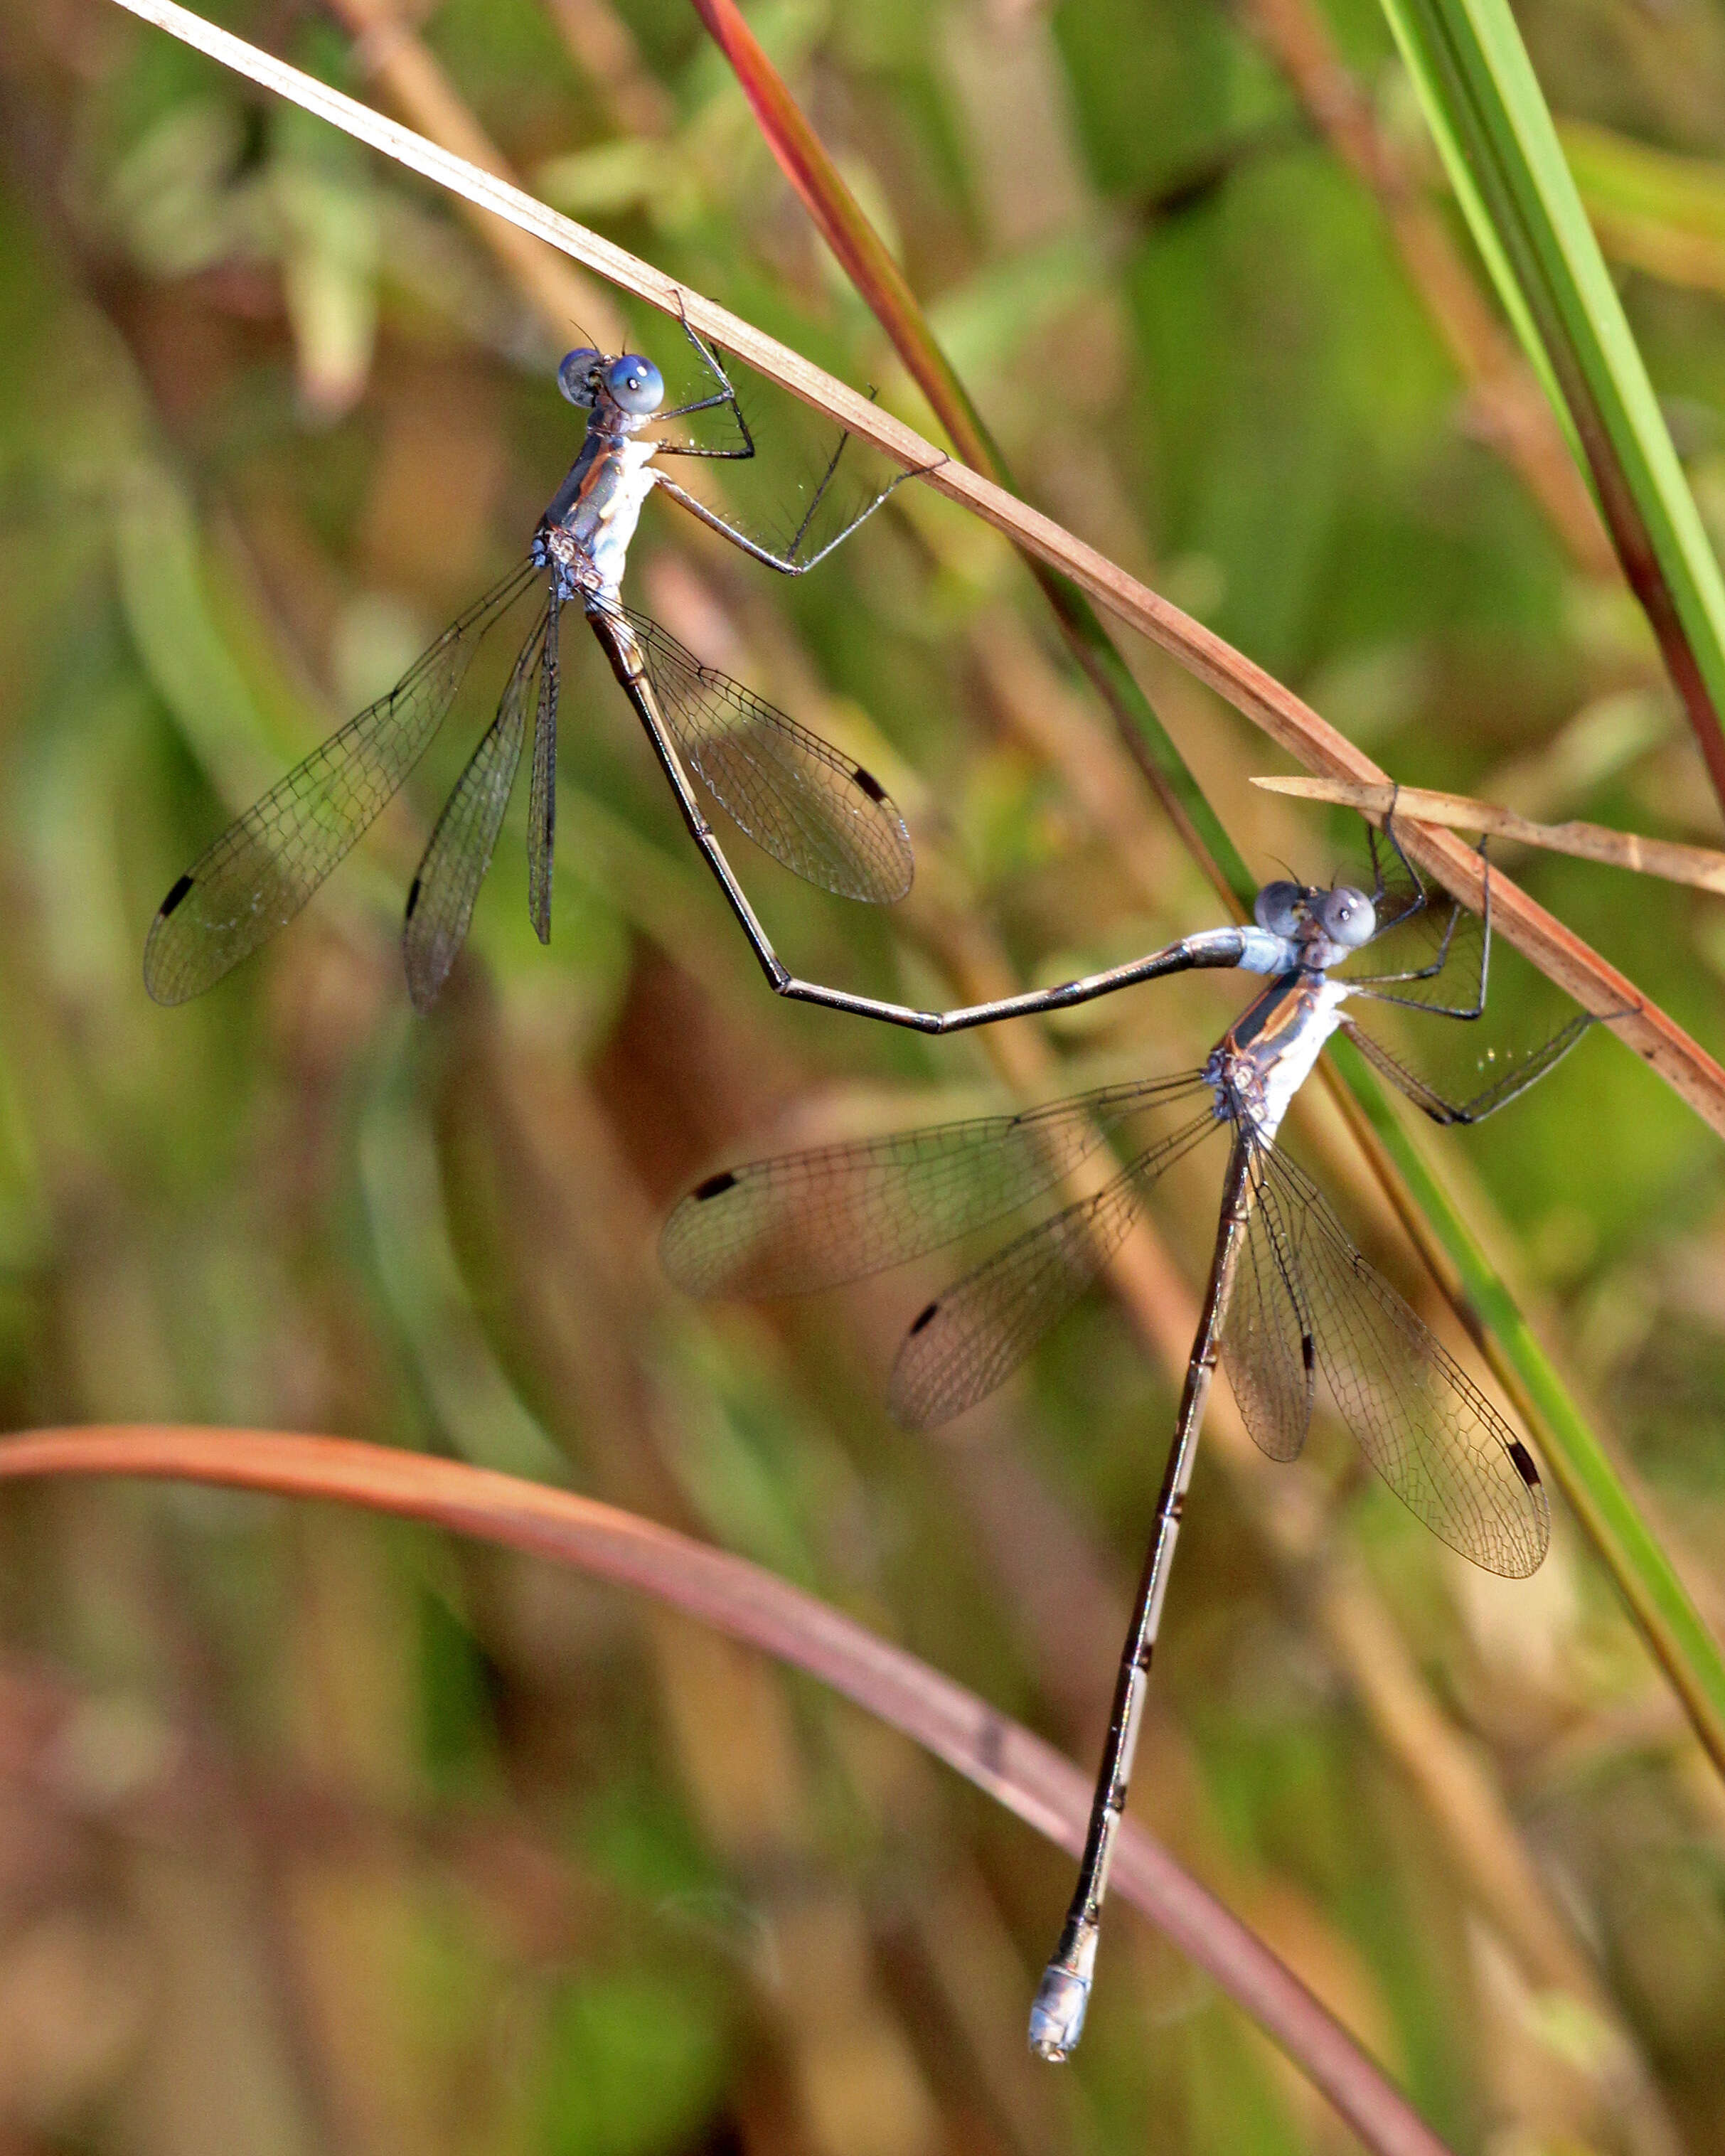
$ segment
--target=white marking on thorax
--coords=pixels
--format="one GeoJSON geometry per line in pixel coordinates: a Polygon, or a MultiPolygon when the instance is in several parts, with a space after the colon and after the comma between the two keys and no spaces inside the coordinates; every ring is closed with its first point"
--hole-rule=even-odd
{"type": "Polygon", "coordinates": [[[1262,1080],[1263,1112],[1257,1121],[1258,1132],[1266,1144],[1273,1140],[1291,1099],[1310,1074],[1325,1043],[1341,1023],[1341,1005],[1352,990],[1348,983],[1326,980],[1315,990],[1309,1014],[1286,1048],[1277,1057],[1262,1080]]]}
{"type": "Polygon", "coordinates": [[[614,596],[619,588],[627,556],[644,503],[660,478],[650,465],[660,445],[649,440],[624,439],[618,443],[614,452],[621,465],[614,480],[603,526],[592,542],[589,557],[608,595],[614,596]]]}

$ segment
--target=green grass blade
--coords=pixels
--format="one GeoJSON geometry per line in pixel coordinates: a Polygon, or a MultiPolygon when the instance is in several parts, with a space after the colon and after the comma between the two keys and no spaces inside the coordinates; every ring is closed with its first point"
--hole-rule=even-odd
{"type": "Polygon", "coordinates": [[[1652,388],[1507,0],[1383,0],[1462,208],[1508,314],[1584,456],[1629,582],[1646,611],[1722,803],[1725,799],[1725,588],[1652,388]]]}

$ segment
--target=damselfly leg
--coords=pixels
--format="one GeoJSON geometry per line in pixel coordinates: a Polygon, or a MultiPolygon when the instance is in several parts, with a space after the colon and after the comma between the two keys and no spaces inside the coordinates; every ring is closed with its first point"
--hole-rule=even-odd
{"type": "MultiPolygon", "coordinates": [[[[802,576],[820,563],[875,514],[909,478],[926,475],[935,465],[901,470],[833,536],[810,554],[803,551],[816,517],[834,480],[850,434],[843,431],[791,540],[781,550],[768,547],[661,474],[659,486],[674,501],[761,564],[784,575],[802,576]]],[[[747,461],[757,456],[756,446],[736,390],[716,352],[696,331],[683,311],[680,323],[705,371],[720,385],[716,393],[657,415],[666,421],[726,406],[742,439],[738,444],[718,447],[669,442],[658,444],[657,454],[723,461],[747,461]]]]}

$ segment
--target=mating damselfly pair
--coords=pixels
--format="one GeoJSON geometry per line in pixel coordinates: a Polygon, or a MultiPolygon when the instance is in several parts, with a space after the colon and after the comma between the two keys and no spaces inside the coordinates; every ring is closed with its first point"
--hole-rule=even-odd
{"type": "Polygon", "coordinates": [[[528,557],[454,623],[393,690],[314,752],[213,844],[163,901],[146,946],[146,981],[157,999],[175,1004],[206,989],[298,912],[402,785],[444,721],[481,639],[531,593],[545,590],[491,722],[447,801],[409,890],[403,938],[409,992],[422,1009],[434,1000],[465,939],[533,721],[528,830],[530,912],[542,940],[550,932],[562,608],[579,605],[642,723],[684,818],[775,993],[935,1034],[1057,1010],[1186,970],[1235,968],[1267,983],[1196,1071],[1106,1086],[1047,1106],[749,1163],[708,1176],[674,1210],[661,1245],[670,1275],[693,1293],[770,1296],[828,1288],[931,1252],[1055,1192],[1117,1138],[1132,1140],[1115,1175],[1050,1212],[925,1308],[911,1326],[892,1378],[891,1404],[906,1423],[929,1426],[965,1410],[1002,1383],[1109,1265],[1160,1175],[1212,1137],[1228,1141],[1214,1249],[1116,1693],[1076,1892],[1031,2015],[1032,2047],[1059,2060],[1079,2041],[1093,1978],[1101,1911],[1142,1718],[1147,1680],[1209,1385],[1220,1360],[1252,1438],[1274,1459],[1293,1460],[1305,1445],[1321,1376],[1332,1404],[1387,1484],[1442,1541],[1490,1571],[1520,1577],[1541,1563],[1549,1537],[1549,1512],[1532,1454],[1426,1326],[1358,1250],[1321,1194],[1276,1142],[1290,1102],[1339,1028],[1407,1097],[1440,1122],[1480,1121],[1548,1071],[1592,1021],[1579,1017],[1470,1100],[1450,1102],[1343,1009],[1349,998],[1378,999],[1465,1022],[1484,1014],[1491,949],[1490,878],[1480,919],[1430,895],[1387,819],[1368,889],[1273,882],[1258,892],[1253,925],[1203,932],[1106,972],[981,1004],[930,1011],[798,979],[779,961],[703,811],[701,790],[785,866],[835,894],[878,904],[903,896],[913,869],[905,824],[871,775],[624,605],[619,586],[640,510],[656,487],[764,565],[793,576],[811,569],[889,496],[889,485],[824,545],[809,540],[844,441],[788,547],[769,550],[671,481],[654,461],[666,455],[747,459],[755,447],[717,357],[688,330],[713,390],[666,411],[660,372],[644,357],[572,351],[558,371],[562,394],[590,413],[581,452],[541,521],[528,557]],[[736,444],[715,449],[645,436],[650,425],[723,407],[739,430],[736,444]],[[1473,927],[1479,962],[1465,1002],[1444,998],[1473,927]]]}

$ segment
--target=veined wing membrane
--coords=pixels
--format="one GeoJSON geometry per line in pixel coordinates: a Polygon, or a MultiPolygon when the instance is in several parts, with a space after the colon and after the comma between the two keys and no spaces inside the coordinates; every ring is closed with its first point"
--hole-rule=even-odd
{"type": "Polygon", "coordinates": [[[1196,1092],[1201,1082],[1189,1075],[1172,1081],[1133,1081],[1024,1111],[822,1147],[748,1163],[709,1177],[680,1202],[665,1223],[660,1248],[665,1269],[678,1285],[694,1295],[767,1296],[812,1291],[865,1276],[934,1250],[1011,1211],[1051,1186],[1096,1147],[1123,1118],[1196,1092]]]}
{"type": "Polygon", "coordinates": [[[549,616],[542,612],[516,661],[493,722],[475,751],[440,814],[409,891],[403,932],[405,967],[412,1000],[423,1013],[433,1004],[467,936],[478,891],[489,867],[516,776],[524,739],[526,709],[536,670],[543,673],[549,616]]]}
{"type": "Polygon", "coordinates": [[[553,588],[544,627],[529,804],[528,829],[529,899],[530,916],[541,943],[549,944],[556,818],[557,737],[559,693],[561,604],[553,588]]]}
{"type": "Polygon", "coordinates": [[[1311,1315],[1298,1274],[1291,1222],[1266,1169],[1264,1148],[1253,1143],[1249,1158],[1250,1203],[1223,1327],[1223,1366],[1243,1419],[1255,1444],[1271,1458],[1285,1463],[1298,1457],[1308,1434],[1315,1386],[1315,1354],[1311,1315]]]}
{"type": "Polygon", "coordinates": [[[480,639],[543,572],[524,562],[447,629],[393,689],[312,752],[213,843],[168,894],[151,927],[144,957],[148,993],[161,1004],[179,1004],[206,990],[298,913],[399,788],[441,725],[480,639]]]}
{"type": "Polygon", "coordinates": [[[1525,1577],[1538,1568],[1550,1541],[1549,1510],[1537,1468],[1527,1448],[1425,1325],[1354,1246],[1314,1186],[1282,1153],[1264,1152],[1265,1183],[1289,1224],[1294,1259],[1310,1309],[1318,1363],[1338,1409],[1369,1460],[1410,1510],[1447,1545],[1487,1570],[1510,1577],[1525,1577]]]}
{"type": "Polygon", "coordinates": [[[1223,1127],[1208,1107],[1147,1148],[1100,1192],[1070,1205],[1031,1228],[928,1305],[914,1322],[895,1363],[888,1403],[896,1419],[911,1429],[935,1426],[974,1405],[1004,1382],[1089,1288],[1142,1209],[1145,1191],[1168,1167],[1223,1127]]]}
{"type": "Polygon", "coordinates": [[[872,775],[737,682],[700,662],[666,631],[644,616],[624,608],[622,612],[645,658],[650,680],[675,747],[743,833],[800,877],[836,895],[868,902],[889,903],[902,898],[911,887],[914,864],[908,834],[896,808],[872,775]]]}

